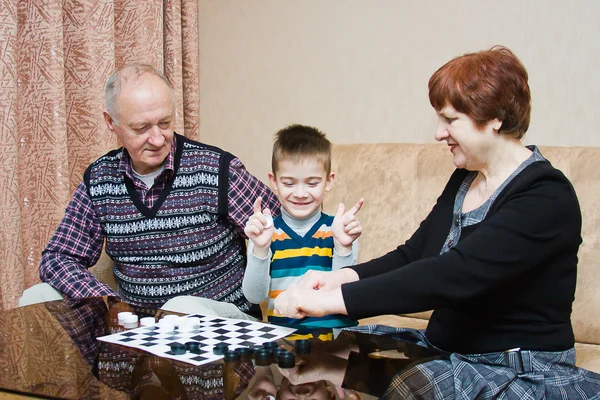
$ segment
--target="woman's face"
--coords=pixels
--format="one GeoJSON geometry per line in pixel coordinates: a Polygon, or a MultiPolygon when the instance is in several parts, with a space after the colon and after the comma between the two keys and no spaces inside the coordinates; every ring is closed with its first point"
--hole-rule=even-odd
{"type": "Polygon", "coordinates": [[[487,156],[491,148],[497,143],[498,135],[494,130],[497,125],[498,129],[502,123],[498,120],[492,120],[484,127],[480,129],[476,126],[472,118],[465,114],[457,111],[450,105],[447,105],[438,112],[438,123],[434,137],[438,141],[446,141],[453,156],[454,165],[458,168],[463,168],[472,171],[480,171],[486,167],[487,156]]]}

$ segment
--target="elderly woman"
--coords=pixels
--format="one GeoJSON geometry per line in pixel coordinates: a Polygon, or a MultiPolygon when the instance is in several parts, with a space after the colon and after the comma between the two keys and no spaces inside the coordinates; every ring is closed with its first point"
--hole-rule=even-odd
{"type": "Polygon", "coordinates": [[[393,332],[399,338],[416,343],[440,354],[435,360],[421,363],[397,375],[388,390],[387,397],[410,398],[455,398],[495,397],[502,394],[510,398],[590,398],[600,392],[600,376],[575,367],[574,337],[570,317],[576,282],[578,249],[581,243],[581,213],[573,187],[566,177],[549,163],[535,146],[523,146],[521,140],[528,128],[531,110],[527,71],[514,54],[505,47],[495,47],[489,50],[464,55],[451,60],[435,72],[429,82],[429,99],[439,117],[434,139],[446,142],[456,168],[432,210],[410,239],[396,249],[378,259],[330,273],[309,272],[301,282],[280,295],[275,302],[276,312],[293,317],[316,316],[337,313],[356,319],[384,314],[434,310],[426,331],[399,329],[393,332]]]}

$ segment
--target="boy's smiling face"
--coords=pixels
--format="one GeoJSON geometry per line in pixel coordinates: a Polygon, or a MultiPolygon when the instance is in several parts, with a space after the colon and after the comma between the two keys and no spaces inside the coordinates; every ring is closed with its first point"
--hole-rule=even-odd
{"type": "Polygon", "coordinates": [[[297,219],[306,219],[320,209],[323,201],[325,192],[330,190],[332,186],[334,178],[333,172],[328,175],[322,162],[314,158],[308,158],[297,162],[286,160],[282,160],[278,163],[278,167],[274,175],[270,172],[269,177],[273,189],[278,196],[281,204],[288,213],[293,217],[297,219]]]}

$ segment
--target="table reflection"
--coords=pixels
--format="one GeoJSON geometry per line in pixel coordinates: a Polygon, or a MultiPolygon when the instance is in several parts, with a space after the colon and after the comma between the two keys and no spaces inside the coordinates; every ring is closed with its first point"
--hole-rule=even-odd
{"type": "Polygon", "coordinates": [[[0,387],[6,390],[52,397],[75,399],[83,398],[138,399],[265,399],[269,398],[288,399],[306,398],[319,399],[368,399],[382,397],[393,375],[420,356],[417,347],[387,337],[348,331],[333,335],[319,335],[317,339],[311,339],[310,351],[304,352],[295,347],[296,341],[290,338],[277,341],[277,345],[295,354],[295,361],[284,369],[278,365],[276,356],[270,361],[258,363],[251,353],[231,362],[220,361],[198,366],[156,356],[136,349],[98,341],[97,337],[113,333],[124,328],[119,325],[117,314],[123,311],[133,312],[140,317],[153,316],[156,320],[171,312],[133,307],[113,297],[48,302],[0,312],[0,358],[4,361],[0,367],[0,387]],[[332,340],[320,340],[326,337],[332,340]]]}

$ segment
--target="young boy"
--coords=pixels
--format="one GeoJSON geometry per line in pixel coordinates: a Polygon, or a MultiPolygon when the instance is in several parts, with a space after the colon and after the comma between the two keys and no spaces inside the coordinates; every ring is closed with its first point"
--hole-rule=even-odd
{"type": "Polygon", "coordinates": [[[268,322],[296,327],[300,333],[320,328],[337,328],[357,324],[346,317],[335,315],[297,319],[276,316],[273,312],[275,297],[292,284],[299,283],[306,272],[311,270],[326,271],[336,270],[356,263],[357,255],[356,240],[362,232],[362,227],[355,215],[361,208],[364,200],[360,199],[352,209],[344,214],[344,205],[340,204],[334,217],[321,212],[324,194],[332,188],[334,175],[331,171],[331,144],[324,134],[315,128],[301,125],[292,125],[276,133],[272,157],[272,172],[269,177],[272,188],[279,198],[281,205],[281,215],[272,220],[270,209],[261,210],[261,197],[257,198],[254,204],[254,213],[247,222],[245,232],[249,239],[248,261],[242,285],[244,295],[252,303],[259,303],[268,297],[268,322]]]}

